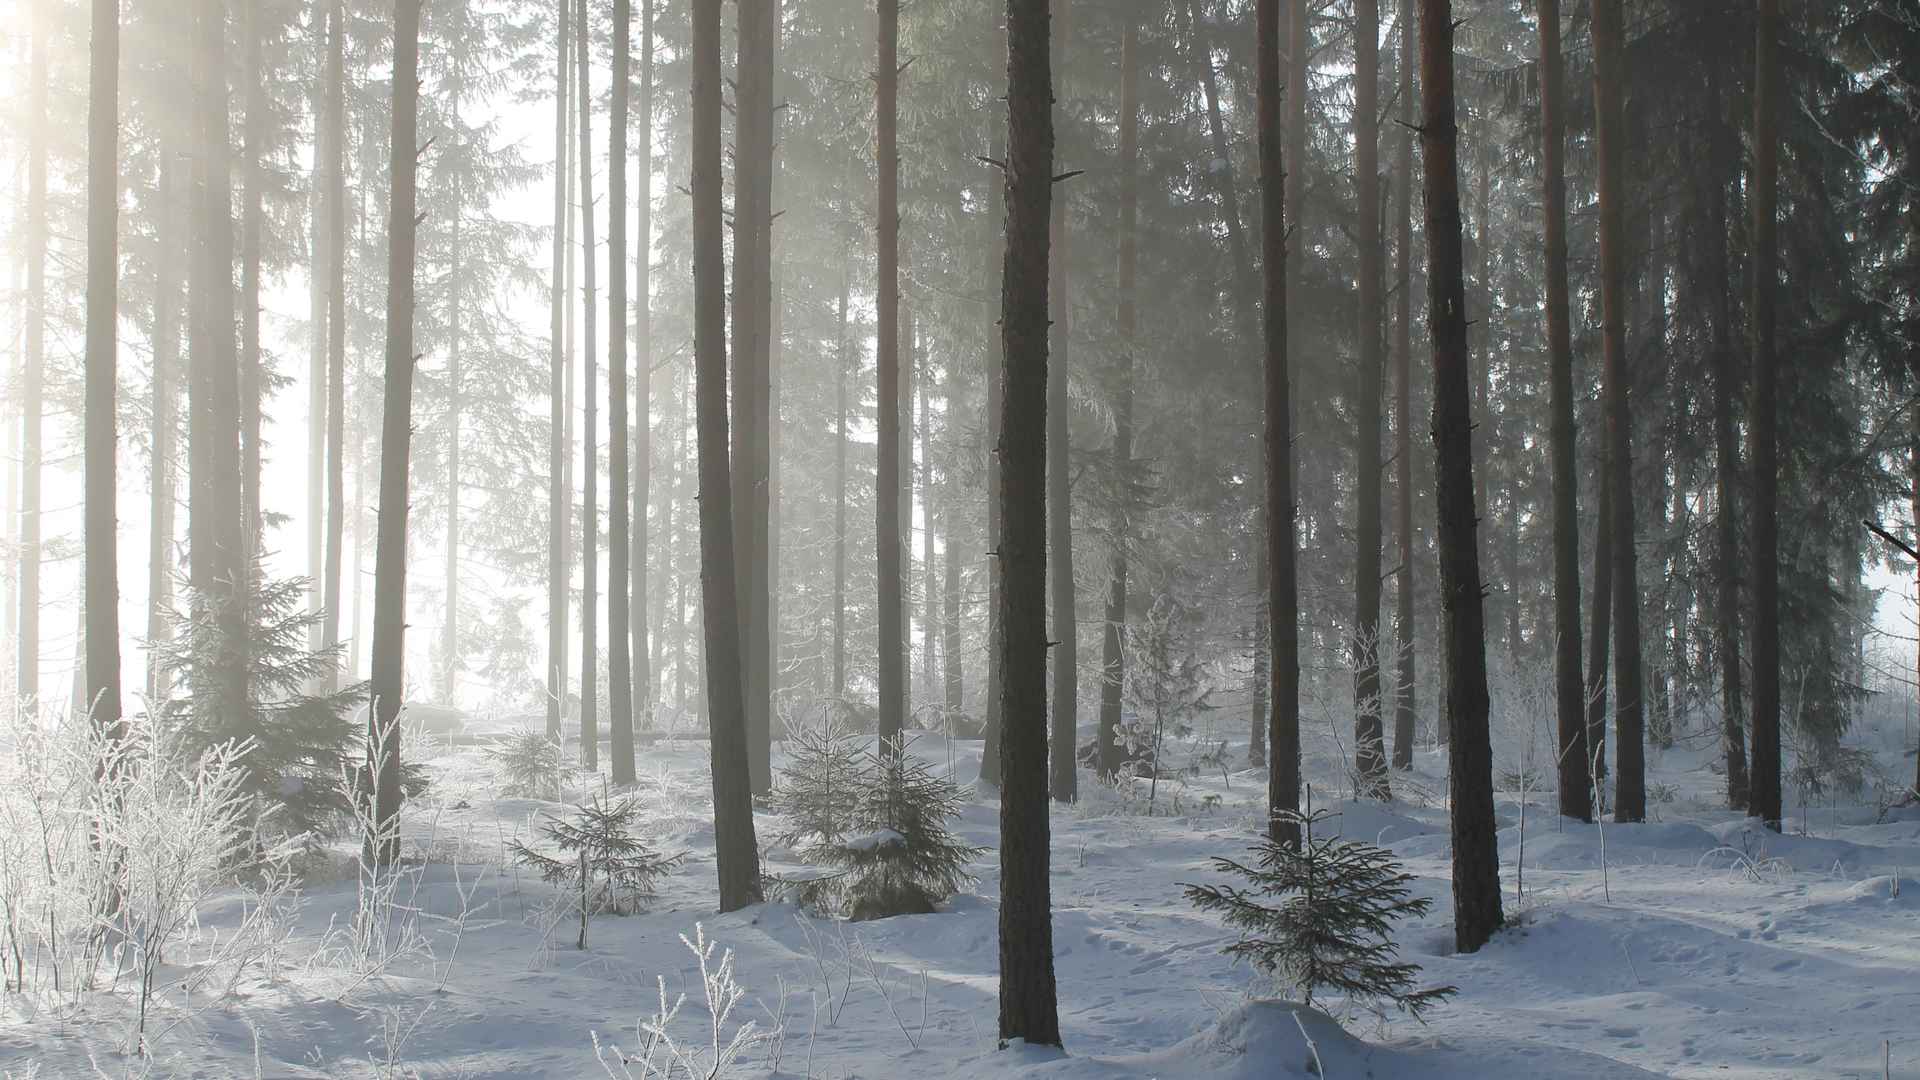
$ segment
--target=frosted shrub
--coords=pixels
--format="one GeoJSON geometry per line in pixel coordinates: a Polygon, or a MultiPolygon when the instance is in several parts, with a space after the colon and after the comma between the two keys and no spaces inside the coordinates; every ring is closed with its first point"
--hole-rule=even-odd
{"type": "Polygon", "coordinates": [[[572,772],[565,760],[559,743],[538,730],[522,728],[486,748],[486,756],[493,766],[504,796],[560,801],[563,785],[572,772]]]}
{"type": "Polygon", "coordinates": [[[703,925],[696,924],[693,940],[681,934],[681,940],[697,961],[708,1022],[703,1025],[704,1039],[682,1040],[673,1031],[687,998],[683,993],[669,1003],[664,977],[657,978],[658,1005],[653,1015],[637,1022],[636,1046],[630,1053],[593,1035],[597,1058],[611,1080],[730,1080],[743,1074],[736,1069],[748,1051],[775,1036],[761,1031],[754,1021],[735,1022],[732,1016],[747,992],[735,978],[732,949],[720,951],[717,943],[705,937],[703,925]]]}

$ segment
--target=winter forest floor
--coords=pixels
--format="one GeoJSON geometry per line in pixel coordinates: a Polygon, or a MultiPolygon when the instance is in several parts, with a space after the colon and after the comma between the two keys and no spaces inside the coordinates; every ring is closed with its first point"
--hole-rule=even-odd
{"type": "MultiPolygon", "coordinates": [[[[1651,755],[1652,822],[1588,827],[1558,820],[1550,791],[1503,790],[1497,804],[1508,929],[1478,955],[1453,956],[1443,752],[1424,750],[1387,804],[1343,802],[1339,743],[1330,732],[1310,741],[1307,775],[1344,832],[1391,847],[1435,906],[1398,936],[1403,956],[1423,965],[1423,985],[1456,984],[1460,993],[1420,1022],[1360,1014],[1338,1022],[1274,1002],[1265,980],[1219,954],[1229,935],[1183,900],[1178,883],[1214,880],[1208,855],[1240,856],[1260,821],[1265,773],[1217,768],[1161,785],[1149,818],[1145,793],[1092,789],[1079,805],[1053,808],[1053,923],[1065,1053],[996,1049],[997,801],[974,795],[957,830],[989,851],[971,866],[979,881],[937,914],[855,924],[810,918],[779,902],[716,917],[705,743],[675,740],[642,747],[639,788],[650,842],[689,855],[642,915],[593,918],[584,951],[568,896],[509,863],[504,851],[550,803],[505,798],[476,739],[425,738],[415,750],[431,764],[433,789],[407,811],[408,870],[398,883],[383,960],[321,947],[354,920],[361,895],[347,849],[306,883],[272,947],[234,983],[171,992],[148,1025],[150,1059],[127,1055],[134,1012],[125,993],[0,1012],[0,1070],[8,1077],[371,1077],[572,1078],[623,1076],[613,1044],[632,1050],[638,1022],[684,992],[688,1001],[668,1027],[677,1040],[705,1049],[713,1039],[696,957],[680,939],[698,927],[732,957],[744,996],[728,1021],[774,1037],[751,1045],[724,1077],[1252,1080],[1257,1077],[1405,1078],[1883,1077],[1883,1040],[1889,1040],[1891,1076],[1919,1077],[1920,815],[1851,800],[1795,811],[1786,836],[1771,836],[1723,808],[1710,735],[1651,755]]],[[[1854,733],[1894,778],[1910,775],[1905,718],[1890,703],[1854,733]]],[[[162,979],[189,975],[242,914],[237,900],[202,912],[197,942],[162,979]]],[[[914,751],[970,786],[977,775],[981,743],[922,737],[914,751]]],[[[1212,745],[1197,738],[1169,750],[1171,764],[1198,757],[1212,745]]],[[[1505,752],[1495,768],[1517,790],[1523,756],[1505,752]]],[[[769,870],[793,872],[790,853],[768,850],[769,870]]]]}

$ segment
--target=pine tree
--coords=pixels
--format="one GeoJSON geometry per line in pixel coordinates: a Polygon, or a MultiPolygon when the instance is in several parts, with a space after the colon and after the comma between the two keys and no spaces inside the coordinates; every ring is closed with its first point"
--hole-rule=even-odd
{"type": "Polygon", "coordinates": [[[1760,0],[1756,34],[1752,188],[1753,296],[1751,317],[1753,375],[1749,462],[1752,472],[1752,661],[1754,676],[1752,703],[1752,774],[1748,811],[1776,832],[1781,829],[1780,634],[1780,565],[1778,523],[1778,474],[1775,315],[1779,252],[1776,217],[1778,180],[1779,0],[1760,0]]]}
{"type": "Polygon", "coordinates": [[[119,287],[118,242],[118,168],[120,15],[118,0],[92,0],[89,92],[85,447],[85,529],[84,606],[88,626],[85,637],[88,706],[94,723],[107,732],[118,734],[121,717],[118,560],[116,536],[117,332],[119,287]]]}
{"type": "Polygon", "coordinates": [[[539,872],[543,880],[555,885],[577,884],[582,902],[582,917],[598,913],[624,915],[637,912],[642,902],[655,894],[657,881],[679,865],[685,854],[667,855],[657,851],[636,835],[642,808],[632,796],[609,800],[603,792],[575,807],[572,819],[550,817],[540,824],[542,834],[560,853],[556,855],[544,853],[516,839],[509,846],[517,862],[539,872]]]}

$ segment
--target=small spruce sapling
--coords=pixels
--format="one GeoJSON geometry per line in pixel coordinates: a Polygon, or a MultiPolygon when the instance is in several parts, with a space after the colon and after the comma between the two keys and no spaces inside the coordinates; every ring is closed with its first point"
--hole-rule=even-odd
{"type": "Polygon", "coordinates": [[[784,816],[789,827],[777,836],[780,842],[807,858],[812,847],[836,845],[844,839],[858,810],[869,761],[854,727],[839,709],[825,708],[821,724],[795,729],[788,741],[789,764],[782,768],[780,782],[770,796],[771,809],[784,816]]]}
{"type": "Polygon", "coordinates": [[[640,807],[632,797],[623,797],[609,803],[603,793],[576,807],[573,819],[547,818],[540,829],[559,851],[557,855],[544,854],[515,839],[510,846],[518,862],[537,870],[547,883],[572,885],[580,891],[583,915],[604,912],[623,915],[637,910],[642,899],[654,895],[656,881],[681,863],[685,853],[668,856],[654,850],[633,833],[640,807]]]}
{"type": "Polygon", "coordinates": [[[1169,731],[1178,739],[1190,736],[1199,717],[1214,708],[1204,663],[1191,650],[1177,648],[1181,626],[1197,614],[1165,593],[1156,599],[1143,619],[1127,629],[1131,654],[1126,681],[1126,695],[1137,717],[1125,725],[1121,733],[1133,775],[1150,775],[1148,812],[1151,816],[1163,767],[1163,747],[1169,731]]]}
{"type": "Polygon", "coordinates": [[[486,754],[498,772],[503,796],[557,800],[561,798],[562,787],[572,770],[565,760],[559,743],[540,730],[522,729],[487,747],[486,754]]]}
{"type": "Polygon", "coordinates": [[[1242,931],[1240,939],[1223,950],[1237,959],[1245,959],[1297,991],[1310,1008],[1318,992],[1331,991],[1376,1008],[1388,1003],[1419,1020],[1427,1009],[1457,992],[1453,986],[1416,989],[1418,965],[1399,961],[1390,933],[1396,920],[1426,914],[1432,902],[1409,892],[1412,877],[1402,872],[1387,850],[1365,842],[1314,836],[1314,828],[1331,815],[1309,809],[1309,813],[1281,812],[1283,819],[1300,826],[1302,838],[1298,848],[1266,839],[1254,847],[1254,866],[1219,857],[1212,860],[1216,870],[1248,880],[1250,887],[1184,884],[1186,898],[1201,910],[1222,913],[1226,922],[1242,931]]]}

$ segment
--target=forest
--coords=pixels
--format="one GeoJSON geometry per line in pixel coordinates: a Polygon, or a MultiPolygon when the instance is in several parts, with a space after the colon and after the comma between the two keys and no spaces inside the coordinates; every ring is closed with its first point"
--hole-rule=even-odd
{"type": "Polygon", "coordinates": [[[1046,1078],[1920,1077],[1911,1022],[1920,925],[1920,0],[0,0],[0,1077],[1046,1078]]]}

